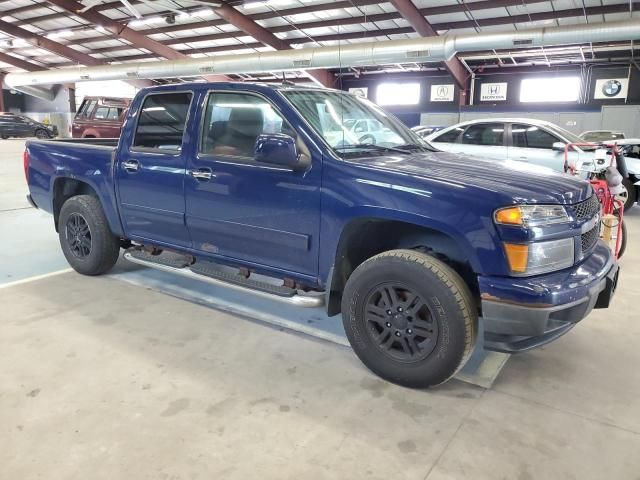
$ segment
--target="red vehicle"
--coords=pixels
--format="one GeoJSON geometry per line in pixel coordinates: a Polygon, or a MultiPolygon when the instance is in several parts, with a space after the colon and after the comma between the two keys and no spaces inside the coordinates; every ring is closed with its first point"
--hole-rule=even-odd
{"type": "Polygon", "coordinates": [[[97,97],[85,97],[76,115],[72,124],[72,138],[117,138],[119,137],[125,115],[131,99],[123,98],[97,97]]]}
{"type": "Polygon", "coordinates": [[[600,235],[608,242],[613,238],[614,244],[612,249],[616,258],[622,257],[626,248],[627,240],[627,231],[624,222],[624,202],[615,196],[620,193],[623,178],[627,178],[628,176],[623,150],[614,142],[591,143],[570,143],[565,146],[565,171],[574,175],[578,175],[582,172],[586,172],[589,181],[601,205],[601,215],[606,229],[600,231],[600,235]],[[580,147],[586,146],[593,147],[600,147],[600,155],[596,152],[594,160],[578,166],[570,165],[568,159],[568,151],[575,146],[580,147]],[[607,224],[606,218],[614,219],[612,223],[607,224]]]}

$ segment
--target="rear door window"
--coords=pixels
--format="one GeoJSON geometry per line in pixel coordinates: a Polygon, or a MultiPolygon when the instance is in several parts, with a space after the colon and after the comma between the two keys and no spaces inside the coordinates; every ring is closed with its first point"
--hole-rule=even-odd
{"type": "Polygon", "coordinates": [[[109,107],[101,106],[97,108],[95,113],[94,118],[98,120],[104,120],[108,118],[109,112],[109,107]]]}
{"type": "Polygon", "coordinates": [[[86,117],[90,117],[93,112],[94,109],[97,104],[97,100],[85,100],[83,108],[81,109],[80,116],[86,117]]]}
{"type": "Polygon", "coordinates": [[[192,92],[178,92],[174,93],[162,93],[148,95],[144,100],[139,116],[133,143],[133,148],[155,149],[175,151],[180,151],[192,97],[192,92]]]}
{"type": "Polygon", "coordinates": [[[536,126],[520,124],[512,124],[512,143],[514,147],[544,149],[551,149],[553,144],[553,143],[562,141],[559,138],[536,126]]]}
{"type": "Polygon", "coordinates": [[[460,135],[464,129],[459,127],[456,127],[438,136],[433,140],[434,142],[449,143],[457,143],[460,135]]]}
{"type": "Polygon", "coordinates": [[[111,108],[110,108],[108,113],[106,119],[111,120],[116,120],[118,119],[120,115],[119,110],[121,110],[114,107],[113,107],[111,108]]]}
{"type": "Polygon", "coordinates": [[[477,124],[469,126],[462,136],[462,144],[469,144],[487,146],[504,146],[504,124],[500,123],[486,123],[484,124],[477,124]]]}

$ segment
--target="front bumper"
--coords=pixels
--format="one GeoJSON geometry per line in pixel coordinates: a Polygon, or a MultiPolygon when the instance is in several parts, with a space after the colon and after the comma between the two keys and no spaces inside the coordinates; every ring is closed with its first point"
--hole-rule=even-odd
{"type": "Polygon", "coordinates": [[[580,264],[561,272],[527,278],[479,277],[483,325],[485,333],[485,349],[511,353],[525,351],[549,343],[567,332],[578,322],[587,316],[593,308],[607,308],[615,291],[618,278],[619,268],[611,251],[601,240],[590,256],[580,264]]]}

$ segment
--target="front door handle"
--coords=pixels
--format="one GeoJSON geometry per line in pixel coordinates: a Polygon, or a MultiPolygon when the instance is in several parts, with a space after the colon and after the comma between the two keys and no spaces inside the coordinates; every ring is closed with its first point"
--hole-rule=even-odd
{"type": "Polygon", "coordinates": [[[211,180],[212,176],[213,176],[212,171],[210,168],[199,168],[201,169],[189,170],[188,172],[192,177],[199,181],[207,181],[211,180]]]}
{"type": "Polygon", "coordinates": [[[123,161],[122,164],[123,168],[128,172],[134,172],[138,170],[140,165],[138,161],[134,160],[123,161]]]}

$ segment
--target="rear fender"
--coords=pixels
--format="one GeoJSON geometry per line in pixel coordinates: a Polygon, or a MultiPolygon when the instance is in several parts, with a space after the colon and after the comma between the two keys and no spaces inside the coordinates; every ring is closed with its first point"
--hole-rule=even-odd
{"type": "Polygon", "coordinates": [[[111,231],[116,235],[123,236],[123,230],[116,205],[114,203],[115,194],[113,192],[105,193],[105,186],[101,185],[89,178],[78,179],[71,175],[66,176],[58,176],[53,179],[51,184],[52,200],[52,210],[56,231],[58,230],[58,218],[60,210],[65,201],[73,196],[82,195],[91,195],[96,197],[100,202],[104,212],[111,231]]]}

